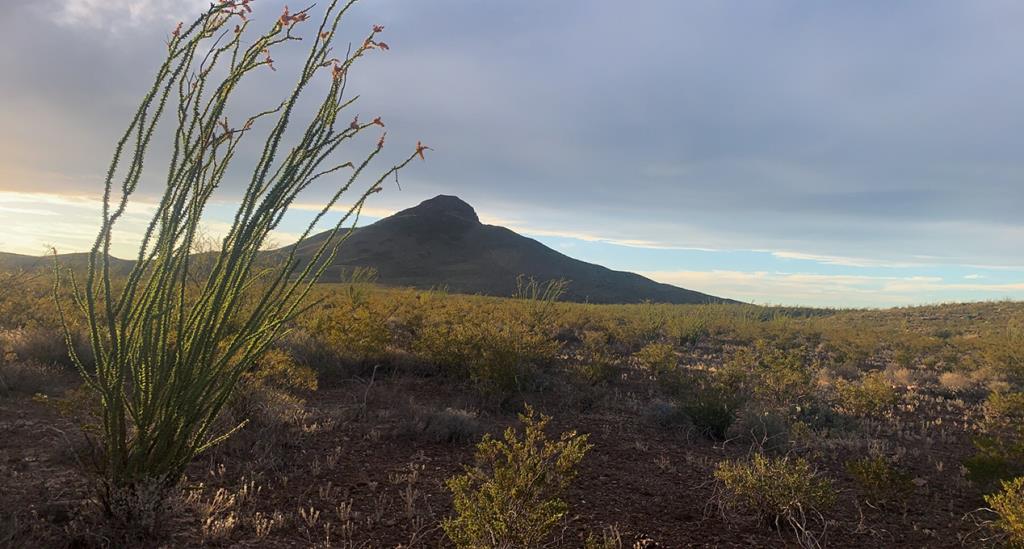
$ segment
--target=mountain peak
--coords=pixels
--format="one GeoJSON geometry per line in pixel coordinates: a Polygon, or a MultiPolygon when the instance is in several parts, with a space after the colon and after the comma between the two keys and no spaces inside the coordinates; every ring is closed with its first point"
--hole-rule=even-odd
{"type": "Polygon", "coordinates": [[[448,195],[439,195],[422,202],[416,206],[402,211],[395,214],[396,217],[412,215],[436,218],[446,216],[453,216],[466,221],[470,221],[474,223],[480,223],[479,219],[473,207],[461,199],[456,196],[448,195]]]}
{"type": "MultiPolygon", "coordinates": [[[[519,274],[541,280],[565,279],[571,281],[562,299],[595,303],[635,303],[647,300],[660,303],[709,303],[726,301],[716,297],[654,281],[633,273],[617,271],[571,258],[536,241],[503,227],[482,224],[472,206],[455,196],[440,195],[352,232],[328,268],[326,279],[335,279],[357,267],[371,267],[377,270],[379,284],[425,288],[444,288],[458,293],[510,296],[516,292],[519,274]]],[[[312,257],[322,240],[305,244],[300,250],[299,257],[312,257]]]]}

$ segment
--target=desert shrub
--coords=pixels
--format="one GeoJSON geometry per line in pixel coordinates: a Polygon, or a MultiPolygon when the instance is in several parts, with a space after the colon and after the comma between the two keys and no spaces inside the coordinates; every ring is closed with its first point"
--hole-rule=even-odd
{"type": "Polygon", "coordinates": [[[735,421],[729,429],[729,438],[747,442],[761,451],[779,452],[785,450],[789,443],[790,423],[788,418],[776,412],[762,409],[756,406],[746,406],[738,413],[735,421]]]}
{"type": "Polygon", "coordinates": [[[876,455],[847,461],[845,465],[847,471],[854,479],[865,502],[870,505],[877,506],[884,506],[888,504],[905,504],[914,487],[910,475],[900,470],[882,455],[876,455]]]}
{"type": "Polygon", "coordinates": [[[473,325],[448,316],[435,313],[422,321],[422,325],[418,329],[412,345],[413,351],[419,359],[444,371],[463,373],[467,364],[474,358],[475,347],[478,337],[473,325]]]}
{"type": "Polygon", "coordinates": [[[669,337],[677,344],[683,346],[690,346],[695,345],[702,339],[709,335],[707,312],[707,306],[701,306],[688,314],[674,315],[669,319],[665,330],[669,337]]]}
{"type": "Polygon", "coordinates": [[[972,440],[977,451],[964,462],[970,480],[985,485],[990,485],[996,482],[1024,474],[1024,393],[1010,393],[996,392],[989,396],[983,407],[984,415],[981,433],[972,440]]]}
{"type": "Polygon", "coordinates": [[[771,458],[755,453],[750,460],[720,462],[713,475],[719,484],[717,500],[723,513],[729,516],[753,516],[761,523],[777,530],[790,529],[802,544],[817,545],[815,536],[811,529],[813,522],[822,522],[821,513],[829,508],[834,503],[836,495],[830,480],[820,477],[805,459],[787,457],[771,458]]]}
{"type": "Polygon", "coordinates": [[[493,306],[472,310],[467,307],[460,311],[437,312],[424,322],[414,343],[415,352],[420,359],[437,366],[447,373],[466,376],[477,389],[485,395],[506,399],[515,392],[530,387],[536,368],[553,363],[557,358],[561,345],[544,331],[531,325],[521,309],[510,307],[497,307],[493,306]]]}
{"type": "Polygon", "coordinates": [[[148,530],[154,526],[165,498],[194,457],[227,438],[243,424],[219,430],[218,419],[244,376],[294,319],[304,311],[312,287],[336,255],[345,225],[357,221],[364,203],[391,176],[426,150],[420,145],[407,159],[364,184],[361,175],[383,148],[383,139],[353,163],[336,164],[333,154],[346,141],[383,123],[342,122],[341,111],[354,102],[343,95],[352,63],[377,47],[376,27],[344,61],[334,59],[330,45],[344,11],[333,1],[325,11],[321,31],[314,34],[296,85],[280,106],[231,123],[226,117],[239,86],[255,71],[273,67],[269,51],[295,39],[296,24],[308,19],[307,11],[283,15],[251,42],[240,2],[215,3],[193,23],[177,28],[167,41],[167,56],[117,145],[105,179],[100,230],[89,253],[86,278],[72,283],[76,304],[63,307],[60,268],[55,296],[69,349],[87,387],[100,396],[102,421],[96,454],[99,498],[108,515],[148,530]],[[192,262],[204,242],[201,230],[209,202],[229,171],[240,143],[267,118],[274,118],[226,235],[209,257],[192,262]],[[143,168],[153,143],[173,143],[167,170],[157,178],[166,181],[126,277],[116,280],[109,251],[141,180],[154,176],[143,168]],[[295,201],[313,182],[352,167],[295,244],[269,258],[263,253],[270,236],[295,201]],[[312,245],[307,238],[349,188],[356,194],[347,213],[312,245]],[[72,322],[81,316],[87,325],[96,367],[92,371],[74,350],[72,322]],[[174,105],[171,140],[153,138],[168,104],[174,105]],[[296,113],[296,104],[305,104],[304,90],[318,90],[312,117],[296,113]],[[285,135],[305,135],[300,145],[288,146],[285,135]],[[312,253],[301,261],[296,251],[304,245],[312,253]],[[289,128],[293,119],[303,119],[306,128],[289,128]],[[319,75],[324,85],[312,84],[319,75]]]}
{"type": "Polygon", "coordinates": [[[344,276],[348,281],[343,287],[332,293],[317,311],[302,323],[304,330],[320,341],[319,344],[329,350],[326,361],[309,365],[326,373],[350,373],[335,371],[339,365],[354,367],[360,374],[372,364],[378,364],[387,361],[389,346],[394,342],[390,323],[403,302],[402,295],[377,296],[368,285],[376,279],[376,271],[371,269],[357,269],[344,276]]]}
{"type": "Polygon", "coordinates": [[[814,371],[805,362],[805,353],[803,349],[793,349],[786,351],[773,347],[761,339],[752,347],[746,347],[739,350],[715,373],[718,382],[741,397],[749,397],[759,402],[762,407],[779,411],[788,415],[792,415],[813,400],[816,385],[814,371]]]}
{"type": "Polygon", "coordinates": [[[420,408],[414,410],[412,422],[404,422],[402,429],[405,434],[433,442],[462,443],[478,438],[484,430],[477,413],[469,410],[448,407],[443,410],[420,408]]]}
{"type": "Polygon", "coordinates": [[[982,348],[984,363],[1013,383],[1024,386],[1024,316],[1017,315],[1009,320],[1000,330],[987,335],[985,344],[982,348]]]}
{"type": "Polygon", "coordinates": [[[642,415],[645,420],[663,429],[670,429],[687,428],[692,426],[691,420],[684,409],[680,406],[671,402],[660,400],[653,400],[647,404],[643,411],[642,415]]]}
{"type": "Polygon", "coordinates": [[[32,394],[45,392],[53,386],[54,379],[57,373],[53,367],[33,361],[7,361],[0,358],[0,396],[8,396],[14,394],[32,394]]]}
{"type": "Polygon", "coordinates": [[[975,386],[975,382],[968,376],[961,372],[950,371],[942,373],[939,377],[939,383],[942,389],[951,393],[956,394],[965,392],[971,389],[975,386]]]}
{"type": "Polygon", "coordinates": [[[676,357],[674,348],[670,345],[662,343],[649,343],[634,355],[638,363],[643,367],[651,371],[656,377],[659,376],[672,373],[676,368],[676,357]]]}
{"type": "Polygon", "coordinates": [[[92,361],[87,336],[81,331],[77,329],[72,330],[70,338],[65,338],[61,331],[59,325],[48,327],[34,325],[0,332],[0,352],[14,360],[30,361],[48,365],[73,366],[68,346],[70,342],[74,347],[76,353],[87,367],[91,367],[92,361]]]}
{"type": "Polygon", "coordinates": [[[341,364],[350,365],[358,369],[370,363],[379,363],[384,359],[390,339],[387,312],[378,304],[366,304],[343,307],[336,311],[329,308],[310,324],[310,332],[316,335],[333,355],[328,362],[315,364],[316,368],[330,374],[341,364]]]}
{"type": "Polygon", "coordinates": [[[756,384],[753,389],[755,398],[764,403],[777,409],[792,411],[811,400],[815,386],[813,370],[805,364],[805,352],[801,349],[784,351],[761,344],[755,348],[754,370],[756,374],[756,384]]]}
{"type": "Polygon", "coordinates": [[[268,351],[256,360],[253,366],[242,375],[242,382],[251,387],[256,386],[267,386],[278,389],[292,391],[315,391],[318,386],[316,373],[309,367],[298,363],[284,350],[277,348],[268,351]]]}
{"type": "Polygon", "coordinates": [[[746,369],[746,363],[735,361],[729,361],[719,369],[707,371],[677,368],[662,375],[658,380],[661,387],[678,401],[680,407],[690,419],[695,429],[703,435],[713,440],[725,440],[738,415],[753,393],[757,373],[746,369]]]}
{"type": "Polygon", "coordinates": [[[1002,482],[1002,490],[996,493],[984,496],[986,502],[998,517],[993,523],[993,527],[1005,537],[1005,541],[1008,546],[1018,548],[1024,547],[1024,477],[1019,477],[1012,480],[1002,482]]]}
{"type": "Polygon", "coordinates": [[[559,344],[547,336],[514,319],[508,321],[480,326],[473,355],[469,365],[470,379],[487,393],[506,395],[513,391],[528,387],[536,367],[552,363],[557,357],[559,344]]]}
{"type": "MultiPolygon", "coordinates": [[[[603,528],[600,533],[590,532],[584,542],[584,549],[620,549],[625,546],[622,535],[616,526],[603,528]]],[[[634,544],[634,548],[640,545],[634,544]]]]}
{"type": "Polygon", "coordinates": [[[737,393],[730,392],[728,388],[709,383],[697,388],[692,395],[683,402],[682,409],[689,418],[695,429],[703,435],[713,440],[725,440],[731,427],[735,421],[738,413],[742,406],[742,400],[737,393]]]}
{"type": "Polygon", "coordinates": [[[662,306],[646,302],[641,304],[627,306],[623,311],[628,311],[628,315],[624,315],[608,325],[609,343],[625,353],[629,353],[658,338],[662,333],[667,321],[666,309],[662,306]]]}
{"type": "Polygon", "coordinates": [[[877,371],[866,374],[858,383],[840,379],[836,381],[834,386],[839,409],[845,413],[856,416],[875,416],[883,414],[892,408],[898,402],[898,395],[885,375],[877,371]]]}
{"type": "Polygon", "coordinates": [[[294,443],[295,437],[310,417],[304,396],[318,387],[317,375],[312,369],[293,360],[290,354],[279,348],[274,348],[262,355],[240,377],[238,385],[215,421],[213,430],[223,432],[235,429],[232,436],[209,450],[211,459],[244,459],[249,467],[269,468],[282,466],[283,448],[294,443]]]}
{"type": "Polygon", "coordinates": [[[620,371],[616,364],[616,360],[610,348],[608,336],[604,331],[588,331],[583,332],[579,353],[579,360],[574,369],[587,383],[593,384],[610,383],[620,375],[620,371]]]}
{"type": "Polygon", "coordinates": [[[455,546],[466,548],[488,548],[493,547],[526,548],[540,546],[550,531],[567,513],[568,505],[561,497],[577,474],[576,467],[593,445],[587,443],[587,435],[579,435],[573,431],[563,433],[557,440],[548,439],[544,431],[551,418],[543,415],[538,416],[528,405],[525,413],[519,415],[524,431],[521,438],[511,426],[504,432],[504,440],[498,440],[486,435],[477,446],[475,465],[467,468],[464,474],[450,478],[447,484],[452,493],[456,516],[443,520],[442,527],[455,546]]]}
{"type": "Polygon", "coordinates": [[[679,370],[664,376],[659,381],[666,390],[677,397],[698,431],[714,440],[724,440],[744,406],[752,402],[760,417],[770,416],[787,422],[789,418],[795,419],[814,399],[814,378],[811,369],[805,365],[803,350],[784,351],[773,348],[761,340],[753,347],[740,349],[718,369],[708,372],[686,372],[679,370]]]}
{"type": "Polygon", "coordinates": [[[540,281],[532,277],[527,277],[519,274],[516,279],[516,289],[513,296],[525,310],[529,325],[535,329],[549,329],[556,324],[555,319],[558,313],[556,305],[559,299],[563,296],[569,285],[569,281],[562,279],[557,279],[545,281],[540,281]]]}
{"type": "Polygon", "coordinates": [[[918,381],[915,372],[906,367],[889,367],[884,372],[891,384],[899,387],[908,388],[917,385],[918,381]]]}

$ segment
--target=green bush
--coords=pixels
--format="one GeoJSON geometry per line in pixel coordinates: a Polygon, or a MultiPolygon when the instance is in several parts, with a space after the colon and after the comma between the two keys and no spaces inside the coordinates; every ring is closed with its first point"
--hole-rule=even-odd
{"type": "Polygon", "coordinates": [[[643,416],[645,420],[661,428],[669,430],[688,427],[692,426],[691,419],[681,407],[669,402],[659,400],[655,400],[648,403],[643,412],[643,416]]]}
{"type": "Polygon", "coordinates": [[[769,346],[763,342],[759,342],[754,351],[754,360],[752,367],[755,374],[755,383],[753,389],[754,397],[761,402],[778,410],[794,413],[812,399],[815,386],[814,372],[805,362],[805,352],[802,348],[787,351],[769,346]]]}
{"type": "Polygon", "coordinates": [[[742,406],[742,402],[737,395],[729,393],[726,389],[707,384],[703,389],[698,389],[692,397],[682,404],[682,409],[690,419],[694,427],[703,435],[713,440],[725,440],[730,429],[735,421],[742,406]]]}
{"type": "Polygon", "coordinates": [[[867,374],[857,383],[841,380],[836,380],[835,389],[839,407],[842,412],[856,416],[878,416],[892,409],[898,401],[898,396],[891,383],[883,373],[875,371],[867,374]]]}
{"type": "Polygon", "coordinates": [[[619,370],[616,366],[614,357],[609,346],[608,335],[601,331],[584,331],[582,339],[582,344],[580,348],[579,364],[574,367],[586,382],[593,384],[607,383],[612,381],[619,375],[619,370]]]}
{"type": "MultiPolygon", "coordinates": [[[[337,353],[340,360],[358,366],[364,366],[382,361],[385,357],[388,346],[391,342],[391,334],[388,324],[395,306],[382,300],[368,300],[363,293],[350,286],[341,305],[330,302],[326,303],[324,309],[309,322],[309,331],[324,340],[324,344],[337,353]]],[[[318,365],[322,368],[326,365],[318,365]]]]}
{"type": "Polygon", "coordinates": [[[475,306],[470,302],[454,310],[439,309],[423,320],[413,342],[414,353],[423,361],[439,368],[446,373],[467,377],[482,394],[506,399],[515,392],[529,387],[537,368],[553,363],[558,356],[561,345],[541,328],[532,326],[526,311],[518,307],[498,307],[492,304],[475,306]]]}
{"type": "Polygon", "coordinates": [[[662,343],[650,343],[644,347],[634,355],[639,364],[643,367],[649,370],[657,377],[672,373],[676,370],[677,362],[674,348],[670,345],[662,343]]]}
{"type": "Polygon", "coordinates": [[[540,546],[551,530],[568,512],[568,504],[560,498],[577,474],[577,466],[592,446],[587,441],[588,435],[579,435],[574,431],[563,433],[558,440],[549,440],[543,431],[551,418],[542,414],[539,418],[528,405],[525,413],[518,416],[525,430],[521,438],[511,426],[504,432],[504,440],[495,440],[487,434],[477,446],[475,466],[467,468],[465,474],[450,478],[447,484],[452,493],[456,516],[443,520],[442,527],[453,543],[459,548],[527,548],[540,546]]]}
{"type": "Polygon", "coordinates": [[[821,517],[820,513],[833,505],[836,497],[831,481],[820,477],[805,459],[787,457],[769,458],[756,453],[749,461],[727,461],[719,463],[714,472],[714,477],[719,483],[718,501],[723,512],[733,516],[754,516],[760,523],[775,529],[789,528],[802,540],[810,539],[813,535],[809,527],[811,522],[821,517]]]}
{"type": "Polygon", "coordinates": [[[788,418],[774,411],[761,409],[756,406],[745,406],[739,413],[736,420],[729,430],[729,438],[752,444],[762,451],[780,452],[785,450],[789,445],[790,439],[790,423],[788,418]]]}
{"type": "Polygon", "coordinates": [[[739,349],[721,368],[714,372],[715,382],[739,399],[750,399],[756,401],[761,408],[777,411],[793,418],[814,399],[815,385],[814,371],[805,362],[805,351],[801,349],[783,350],[772,346],[763,340],[758,340],[754,346],[739,349]]]}
{"type": "Polygon", "coordinates": [[[1005,480],[1024,474],[1024,393],[993,392],[987,399],[984,405],[984,420],[982,424],[982,432],[973,439],[976,450],[974,455],[965,460],[964,464],[968,472],[968,478],[974,482],[984,485],[992,485],[999,481],[1005,480]]]}
{"type": "Polygon", "coordinates": [[[1019,477],[1010,481],[1002,481],[1002,491],[985,496],[985,501],[998,516],[993,526],[1004,535],[1008,546],[1016,548],[1024,547],[1024,477],[1019,477]]]}
{"type": "Polygon", "coordinates": [[[882,456],[871,456],[863,458],[851,460],[846,463],[846,469],[855,480],[866,503],[876,506],[882,506],[893,503],[904,504],[914,488],[909,475],[899,470],[882,456]]]}
{"type": "Polygon", "coordinates": [[[983,348],[983,357],[984,363],[990,366],[1008,380],[1018,385],[1024,385],[1024,316],[1018,315],[1009,320],[999,331],[991,334],[987,337],[987,344],[983,348]]]}
{"type": "Polygon", "coordinates": [[[666,329],[670,336],[678,345],[689,346],[695,345],[703,338],[708,336],[708,322],[706,309],[702,305],[702,308],[697,309],[690,314],[672,316],[669,320],[666,329]]]}

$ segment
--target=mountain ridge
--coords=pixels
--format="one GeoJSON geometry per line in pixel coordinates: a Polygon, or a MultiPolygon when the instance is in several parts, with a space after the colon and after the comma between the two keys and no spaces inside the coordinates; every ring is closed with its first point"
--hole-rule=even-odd
{"type": "MultiPolygon", "coordinates": [[[[340,277],[343,271],[359,267],[374,267],[382,284],[423,288],[445,286],[453,292],[508,296],[515,290],[516,276],[523,275],[541,280],[564,278],[570,281],[564,298],[571,301],[601,303],[635,303],[645,301],[669,303],[718,303],[734,301],[654,281],[635,273],[615,270],[567,256],[533,239],[516,233],[508,228],[481,223],[474,208],[456,196],[439,195],[369,225],[356,229],[340,249],[338,256],[328,270],[325,280],[340,277]]],[[[310,255],[328,233],[319,233],[301,245],[297,251],[298,256],[310,255]]]]}
{"type": "MultiPolygon", "coordinates": [[[[368,225],[354,229],[321,279],[325,282],[337,281],[356,268],[375,268],[381,285],[412,287],[424,289],[444,287],[453,292],[508,297],[516,290],[516,278],[522,275],[540,280],[565,279],[569,282],[563,300],[598,303],[637,303],[646,301],[677,304],[698,303],[736,303],[731,300],[655,281],[629,271],[618,271],[570,257],[539,242],[504,227],[482,223],[473,207],[456,196],[439,195],[368,225]]],[[[331,231],[323,231],[300,243],[265,252],[266,260],[294,248],[299,261],[308,261],[331,231]]],[[[35,268],[43,266],[50,259],[0,252],[0,268],[35,268]]],[[[88,253],[59,255],[63,263],[78,266],[86,265],[88,253]]],[[[113,259],[116,272],[127,272],[132,264],[129,260],[113,259]]]]}

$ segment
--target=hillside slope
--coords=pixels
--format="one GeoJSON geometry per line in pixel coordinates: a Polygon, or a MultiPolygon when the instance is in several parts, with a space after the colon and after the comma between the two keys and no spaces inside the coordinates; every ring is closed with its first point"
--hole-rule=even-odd
{"type": "MultiPolygon", "coordinates": [[[[569,280],[570,284],[564,299],[597,303],[634,303],[646,300],[665,303],[704,303],[730,301],[702,293],[656,282],[634,273],[617,271],[571,258],[540,243],[503,227],[482,224],[472,206],[454,196],[441,195],[355,231],[343,246],[324,280],[337,280],[343,270],[358,267],[377,268],[380,284],[426,288],[444,286],[453,292],[508,296],[514,291],[516,277],[521,274],[543,280],[562,278],[569,280]]],[[[299,255],[309,257],[326,235],[322,233],[308,240],[299,250],[299,255]]]]}

